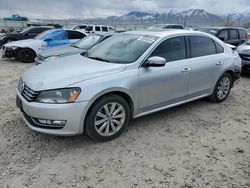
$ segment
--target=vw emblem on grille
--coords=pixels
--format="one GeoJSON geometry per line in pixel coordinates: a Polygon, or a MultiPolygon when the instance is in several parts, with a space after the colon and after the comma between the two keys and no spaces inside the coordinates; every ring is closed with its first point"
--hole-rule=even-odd
{"type": "Polygon", "coordinates": [[[21,83],[20,88],[20,93],[23,93],[25,87],[25,83],[21,83]]]}

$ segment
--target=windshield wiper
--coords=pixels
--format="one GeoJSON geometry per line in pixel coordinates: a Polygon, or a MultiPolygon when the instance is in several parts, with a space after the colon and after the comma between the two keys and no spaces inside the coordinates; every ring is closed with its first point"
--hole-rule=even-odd
{"type": "Polygon", "coordinates": [[[72,45],[74,44],[71,45],[72,47],[81,48],[76,45],[72,45]]]}

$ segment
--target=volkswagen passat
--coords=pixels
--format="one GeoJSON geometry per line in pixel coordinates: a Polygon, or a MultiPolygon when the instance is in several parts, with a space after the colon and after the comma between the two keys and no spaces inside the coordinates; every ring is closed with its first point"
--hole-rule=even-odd
{"type": "Polygon", "coordinates": [[[167,31],[133,31],[115,35],[109,38],[93,48],[87,53],[65,57],[32,68],[26,71],[20,79],[17,91],[17,105],[21,110],[23,119],[30,128],[36,131],[57,135],[73,135],[85,132],[91,138],[102,141],[110,140],[120,135],[131,119],[135,118],[185,103],[205,97],[209,97],[212,101],[221,102],[225,100],[230,92],[241,71],[241,61],[237,53],[224,43],[211,35],[194,31],[171,30],[167,31]]]}

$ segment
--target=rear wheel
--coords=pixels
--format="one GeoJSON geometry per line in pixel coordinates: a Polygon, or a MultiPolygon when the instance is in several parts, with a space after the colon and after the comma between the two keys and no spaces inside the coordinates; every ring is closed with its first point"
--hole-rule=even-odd
{"type": "Polygon", "coordinates": [[[24,49],[20,49],[17,54],[17,58],[23,62],[25,63],[29,63],[34,62],[35,56],[36,58],[36,54],[32,49],[26,48],[22,48],[24,49]]]}
{"type": "Polygon", "coordinates": [[[231,88],[233,84],[233,80],[231,75],[229,73],[225,72],[219,79],[217,82],[212,95],[208,98],[212,101],[219,103],[219,102],[223,102],[228,96],[230,92],[231,88]]]}
{"type": "Polygon", "coordinates": [[[117,137],[123,132],[124,128],[128,125],[130,117],[130,109],[128,104],[125,99],[117,95],[111,95],[103,97],[96,101],[90,110],[86,118],[85,125],[85,129],[88,136],[95,140],[100,141],[108,141],[113,139],[117,137]]]}

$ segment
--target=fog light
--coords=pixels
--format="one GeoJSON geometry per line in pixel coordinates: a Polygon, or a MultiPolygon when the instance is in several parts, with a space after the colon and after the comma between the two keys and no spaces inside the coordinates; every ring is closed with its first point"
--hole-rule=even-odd
{"type": "Polygon", "coordinates": [[[41,125],[48,126],[54,127],[52,126],[59,127],[63,127],[66,123],[66,121],[64,120],[51,120],[41,119],[33,118],[34,121],[41,125]]]}

